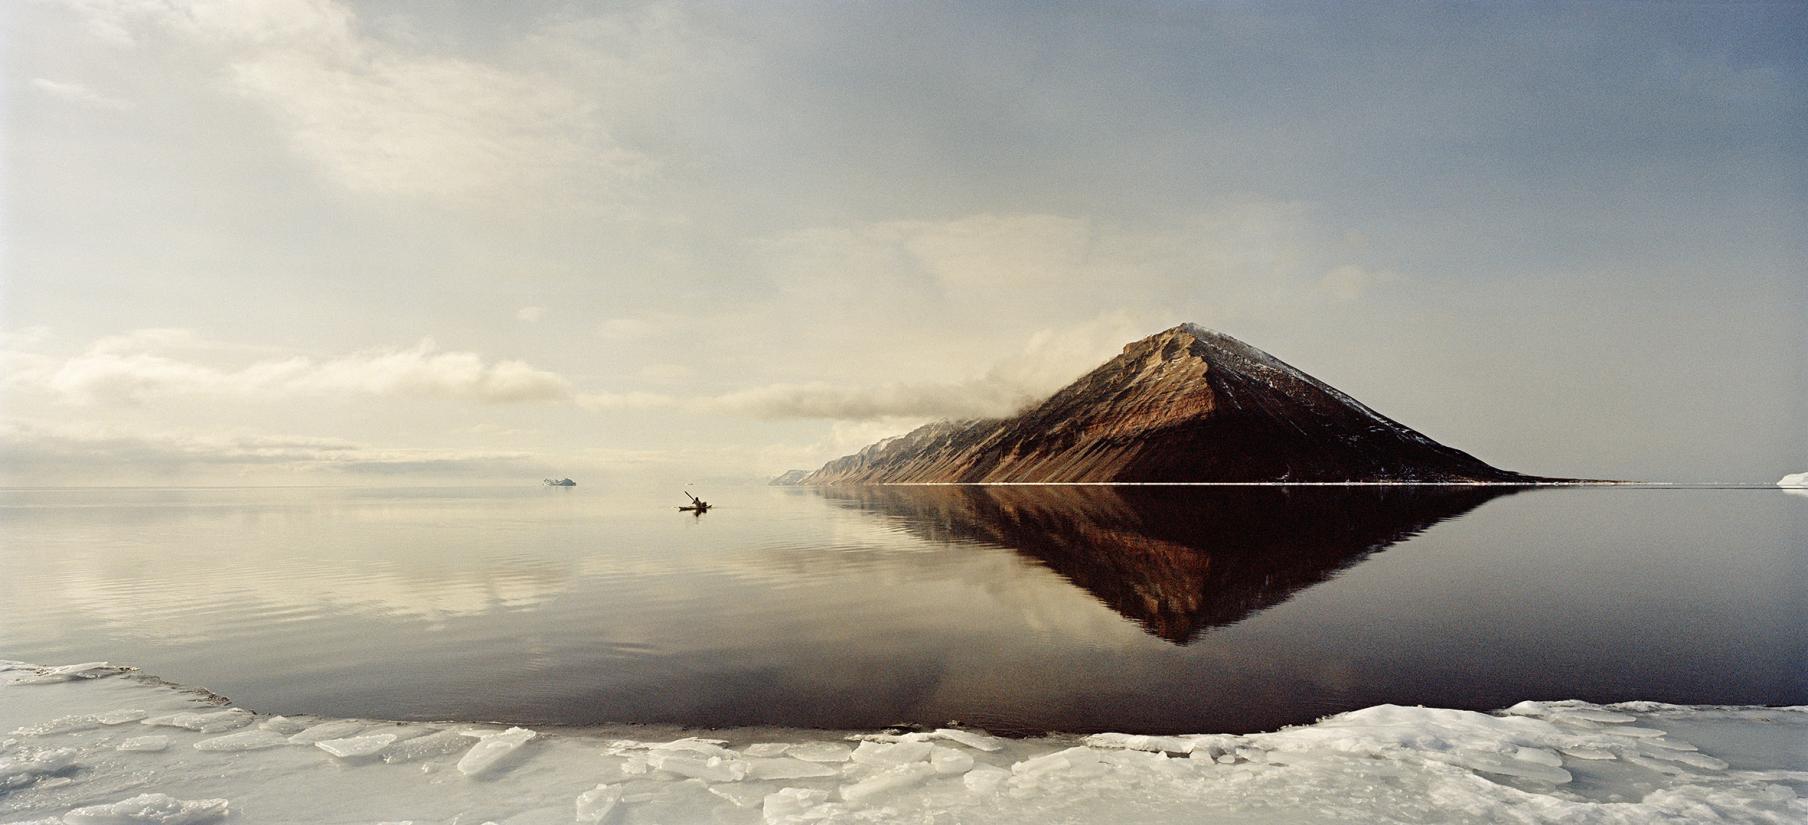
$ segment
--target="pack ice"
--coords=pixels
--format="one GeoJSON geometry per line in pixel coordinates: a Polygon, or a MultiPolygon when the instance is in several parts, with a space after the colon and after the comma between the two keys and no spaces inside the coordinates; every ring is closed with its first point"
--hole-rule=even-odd
{"type": "Polygon", "coordinates": [[[773,730],[718,730],[710,738],[650,727],[547,733],[518,728],[263,716],[218,704],[216,698],[109,667],[70,671],[0,661],[0,763],[0,823],[199,825],[203,823],[721,823],[755,825],[898,822],[1079,823],[1230,821],[1256,823],[1808,823],[1808,708],[1686,707],[1649,703],[1524,702],[1494,713],[1383,705],[1331,716],[1316,723],[1260,734],[1104,734],[1011,740],[953,728],[903,734],[773,730]]]}

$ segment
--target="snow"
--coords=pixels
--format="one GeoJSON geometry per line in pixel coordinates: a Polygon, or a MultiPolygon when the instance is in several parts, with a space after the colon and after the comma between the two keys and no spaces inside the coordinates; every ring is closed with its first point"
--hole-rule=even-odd
{"type": "Polygon", "coordinates": [[[0,823],[355,823],[743,823],[747,825],[864,822],[1080,823],[1230,821],[1264,824],[1365,822],[1798,823],[1808,821],[1808,708],[1688,707],[1649,703],[1524,702],[1495,713],[1383,705],[1328,717],[1316,723],[1259,734],[1104,734],[1009,740],[958,729],[896,734],[759,729],[698,732],[645,727],[547,732],[471,725],[270,717],[216,704],[217,698],[111,668],[79,676],[0,661],[0,750],[0,823]]]}
{"type": "Polygon", "coordinates": [[[1790,488],[1808,488],[1808,472],[1788,474],[1779,479],[1776,483],[1777,487],[1790,488]]]}

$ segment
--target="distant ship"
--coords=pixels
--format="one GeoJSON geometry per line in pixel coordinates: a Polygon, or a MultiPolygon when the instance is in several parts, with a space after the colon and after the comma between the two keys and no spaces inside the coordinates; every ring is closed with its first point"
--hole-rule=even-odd
{"type": "Polygon", "coordinates": [[[577,486],[575,481],[569,478],[556,479],[543,479],[544,486],[561,487],[573,487],[577,486]]]}

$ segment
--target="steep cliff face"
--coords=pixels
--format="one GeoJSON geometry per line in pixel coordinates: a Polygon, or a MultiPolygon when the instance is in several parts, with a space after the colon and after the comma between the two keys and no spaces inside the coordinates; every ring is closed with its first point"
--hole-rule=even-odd
{"type": "Polygon", "coordinates": [[[1528,481],[1532,478],[1494,468],[1467,454],[1442,445],[1380,414],[1269,354],[1229,336],[1188,323],[1126,345],[1122,353],[1024,413],[1011,418],[934,423],[830,462],[803,480],[805,484],[960,482],[1193,482],[1420,481],[1431,482],[1528,481]]]}

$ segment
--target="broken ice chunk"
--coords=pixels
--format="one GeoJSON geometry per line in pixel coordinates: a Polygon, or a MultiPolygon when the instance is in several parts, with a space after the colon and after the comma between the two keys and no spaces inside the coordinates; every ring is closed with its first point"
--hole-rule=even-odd
{"type": "Polygon", "coordinates": [[[70,715],[60,717],[34,725],[13,729],[12,734],[20,736],[45,736],[96,729],[103,725],[95,715],[70,715]]]}
{"type": "Polygon", "coordinates": [[[366,723],[355,720],[335,720],[315,724],[291,735],[288,739],[291,744],[306,745],[328,740],[352,737],[366,729],[366,723]]]}
{"type": "Polygon", "coordinates": [[[742,751],[746,756],[757,757],[776,757],[784,754],[791,746],[787,743],[758,743],[749,745],[742,751]]]}
{"type": "Polygon", "coordinates": [[[1603,761],[1616,759],[1616,755],[1613,751],[1590,747],[1566,747],[1560,749],[1563,754],[1577,759],[1603,761]]]}
{"type": "Polygon", "coordinates": [[[927,735],[931,738],[949,740],[974,749],[986,752],[996,752],[1003,749],[1004,745],[1002,740],[988,735],[956,729],[943,728],[934,731],[927,735]]]}
{"type": "Polygon", "coordinates": [[[729,801],[737,808],[751,808],[761,804],[765,796],[770,790],[770,786],[761,786],[742,783],[719,783],[708,786],[709,793],[729,801]]]}
{"type": "Polygon", "coordinates": [[[935,769],[925,762],[913,762],[899,765],[854,784],[843,786],[840,790],[842,798],[849,802],[860,802],[881,794],[907,787],[921,782],[936,774],[935,769]]]}
{"type": "Polygon", "coordinates": [[[534,731],[513,726],[504,732],[485,735],[457,762],[457,769],[466,776],[480,776],[497,768],[503,761],[536,735],[534,731]]]}
{"type": "Polygon", "coordinates": [[[1696,752],[1662,748],[1646,747],[1640,749],[1639,755],[1653,759],[1679,763],[1710,771],[1720,771],[1728,768],[1730,764],[1717,758],[1696,752]]]}
{"type": "Polygon", "coordinates": [[[776,780],[838,776],[838,771],[820,764],[789,757],[762,758],[754,757],[744,760],[748,766],[748,775],[753,779],[776,780]]]}
{"type": "Polygon", "coordinates": [[[256,750],[286,745],[288,740],[279,733],[263,730],[247,730],[195,742],[193,746],[196,750],[214,752],[235,752],[256,750]]]}
{"type": "Polygon", "coordinates": [[[599,784],[594,788],[579,795],[575,801],[575,820],[579,823],[601,823],[605,821],[621,801],[623,792],[619,785],[599,784]]]}
{"type": "Polygon", "coordinates": [[[1195,740],[1174,736],[1138,735],[1118,733],[1101,733],[1088,736],[1085,740],[1087,745],[1095,747],[1133,750],[1149,752],[1184,754],[1191,753],[1195,747],[1195,740]]]}
{"type": "Polygon", "coordinates": [[[697,756],[671,753],[655,753],[648,756],[647,761],[653,768],[682,776],[716,782],[736,782],[745,778],[749,769],[748,765],[742,761],[711,757],[704,759],[697,756]]]}
{"type": "Polygon", "coordinates": [[[889,744],[868,741],[864,741],[854,750],[851,759],[858,763],[873,765],[895,765],[912,763],[927,760],[935,746],[925,741],[908,741],[889,744]]]}
{"type": "Polygon", "coordinates": [[[225,799],[180,800],[161,793],[147,793],[113,803],[96,805],[74,809],[65,814],[63,820],[66,825],[184,825],[199,825],[220,820],[228,814],[229,802],[225,799]]]}
{"type": "Polygon", "coordinates": [[[469,738],[455,731],[448,730],[394,743],[383,751],[381,758],[387,763],[401,763],[455,752],[466,748],[469,743],[469,738]]]}
{"type": "Polygon", "coordinates": [[[245,726],[254,718],[250,712],[240,708],[230,708],[214,712],[182,712],[144,719],[140,723],[149,726],[164,726],[181,728],[204,733],[219,733],[245,726]]]}
{"type": "Polygon", "coordinates": [[[964,752],[951,748],[936,746],[932,750],[929,761],[931,765],[938,774],[945,775],[955,775],[962,774],[972,769],[975,763],[973,757],[964,752]]]}
{"type": "MultiPolygon", "coordinates": [[[[1083,746],[1077,746],[1015,763],[1010,770],[1015,775],[1032,779],[1052,774],[1062,774],[1074,777],[1086,777],[1103,775],[1110,767],[1101,761],[1099,753],[1083,746]]],[[[1195,751],[1194,756],[1198,756],[1203,751],[1195,751]]]]}
{"type": "Polygon", "coordinates": [[[706,758],[711,757],[726,759],[738,758],[738,754],[724,747],[723,740],[709,740],[691,737],[668,742],[647,744],[646,748],[653,751],[672,751],[698,754],[706,758]]]}
{"type": "Polygon", "coordinates": [[[763,798],[762,811],[763,818],[768,825],[777,825],[791,818],[796,817],[827,800],[827,791],[789,787],[767,795],[763,798]]]}
{"type": "Polygon", "coordinates": [[[819,741],[792,745],[786,752],[787,756],[807,761],[825,763],[837,763],[849,761],[852,751],[845,746],[834,742],[819,741]]]}
{"type": "Polygon", "coordinates": [[[79,752],[71,747],[44,750],[19,752],[0,757],[0,792],[33,784],[45,778],[73,768],[79,752]]]}
{"type": "Polygon", "coordinates": [[[132,737],[125,740],[117,746],[116,750],[124,752],[158,752],[166,750],[170,741],[170,737],[162,735],[149,735],[151,736],[132,737]]]}
{"type": "Polygon", "coordinates": [[[260,729],[272,731],[286,735],[293,735],[306,729],[308,725],[303,721],[279,715],[264,720],[257,725],[260,729]]]}
{"type": "Polygon", "coordinates": [[[148,716],[147,711],[140,709],[120,709],[97,714],[93,718],[103,726],[114,726],[142,720],[148,716]]]}
{"type": "Polygon", "coordinates": [[[994,792],[1011,776],[1011,772],[1002,768],[990,765],[978,765],[963,776],[963,781],[968,790],[975,793],[985,794],[994,792]]]}
{"type": "Polygon", "coordinates": [[[397,740],[397,735],[390,733],[378,733],[316,742],[315,747],[337,758],[344,759],[358,759],[374,756],[397,740]]]}

